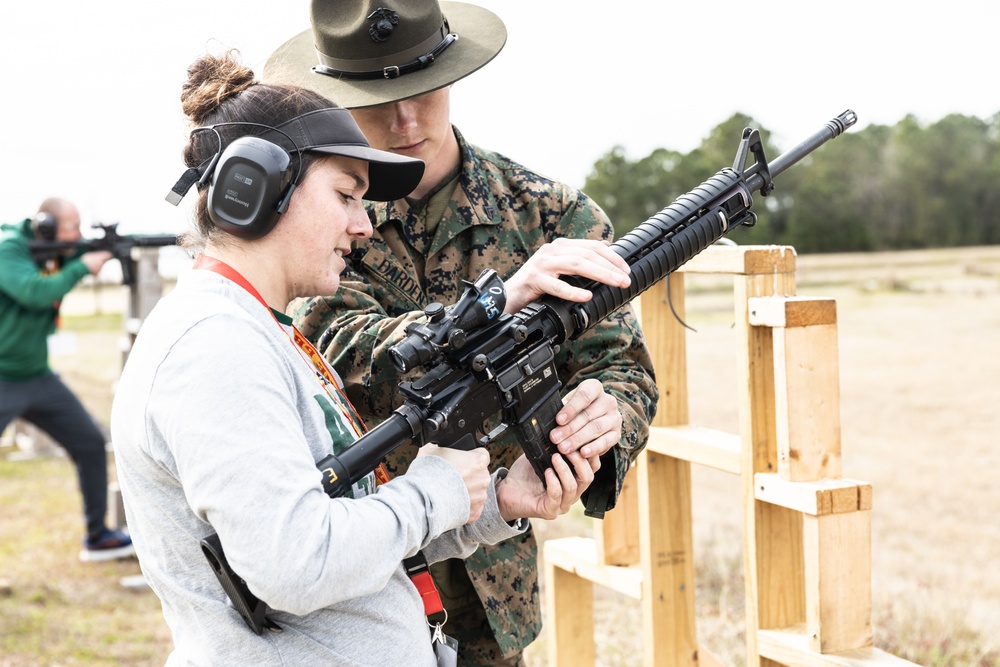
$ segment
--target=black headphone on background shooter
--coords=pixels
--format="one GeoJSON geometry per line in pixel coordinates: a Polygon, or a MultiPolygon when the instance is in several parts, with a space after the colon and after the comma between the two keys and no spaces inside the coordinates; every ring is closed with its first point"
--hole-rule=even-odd
{"type": "Polygon", "coordinates": [[[248,122],[228,122],[193,129],[192,134],[203,131],[214,132],[220,147],[210,159],[198,167],[188,169],[167,195],[166,200],[176,206],[196,182],[199,190],[208,184],[207,211],[212,222],[222,230],[240,238],[257,239],[269,233],[286,210],[301,174],[301,152],[288,134],[273,126],[248,122]],[[258,136],[245,136],[234,139],[223,151],[223,141],[217,127],[234,125],[253,126],[277,132],[286,137],[299,157],[297,168],[293,171],[291,167],[292,159],[288,151],[276,144],[258,136]]]}
{"type": "Polygon", "coordinates": [[[31,224],[32,232],[37,240],[50,241],[54,241],[56,237],[58,222],[57,218],[49,212],[39,211],[32,220],[31,224]]]}

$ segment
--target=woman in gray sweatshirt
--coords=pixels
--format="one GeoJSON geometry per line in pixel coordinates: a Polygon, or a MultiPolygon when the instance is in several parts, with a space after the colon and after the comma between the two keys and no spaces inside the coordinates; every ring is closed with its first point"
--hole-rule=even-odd
{"type": "Polygon", "coordinates": [[[494,543],[523,534],[531,517],[552,518],[568,510],[593,479],[598,459],[555,457],[544,486],[524,458],[490,476],[486,450],[463,452],[426,445],[405,475],[391,479],[381,467],[353,485],[349,496],[333,499],[324,493],[316,463],[347,448],[365,430],[328,365],[283,314],[292,298],[335,292],[353,240],[365,238],[373,231],[361,199],[390,200],[405,196],[421,178],[423,162],[371,149],[347,111],[304,89],[256,83],[253,72],[228,55],[202,57],[191,65],[182,93],[183,108],[195,127],[183,152],[189,168],[167,199],[176,204],[195,183],[199,191],[190,243],[202,252],[145,321],[124,368],[113,406],[111,428],[127,519],[144,576],[159,598],[175,644],[167,665],[435,665],[435,657],[422,598],[401,562],[421,551],[428,561],[469,556],[481,543],[494,543]],[[202,552],[201,540],[216,533],[232,568],[253,595],[269,607],[268,628],[258,635],[238,614],[202,552]]]}

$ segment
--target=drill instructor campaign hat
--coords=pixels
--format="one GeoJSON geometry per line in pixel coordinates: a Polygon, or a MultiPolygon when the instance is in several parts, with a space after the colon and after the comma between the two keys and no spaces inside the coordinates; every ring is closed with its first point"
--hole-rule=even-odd
{"type": "Polygon", "coordinates": [[[360,108],[398,101],[440,89],[480,69],[499,53],[506,41],[506,29],[501,20],[489,10],[467,3],[432,0],[311,0],[311,28],[291,38],[275,51],[266,62],[262,78],[267,83],[291,84],[314,90],[345,108],[360,108]]]}

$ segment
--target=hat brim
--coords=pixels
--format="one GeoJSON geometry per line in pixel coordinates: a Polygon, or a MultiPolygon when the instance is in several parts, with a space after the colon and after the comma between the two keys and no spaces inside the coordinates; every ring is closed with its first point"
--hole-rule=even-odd
{"type": "Polygon", "coordinates": [[[311,89],[345,108],[360,108],[393,102],[424,94],[444,87],[478,70],[492,60],[505,45],[507,33],[503,22],[494,14],[485,8],[461,2],[440,2],[442,10],[448,21],[450,30],[459,37],[430,67],[392,79],[373,79],[365,80],[341,79],[313,72],[312,67],[319,64],[313,32],[311,28],[288,40],[271,55],[265,64],[262,78],[265,83],[294,85],[311,89]]]}
{"type": "Polygon", "coordinates": [[[363,198],[374,201],[393,201],[404,198],[416,188],[422,178],[425,166],[423,161],[363,146],[351,145],[330,145],[326,146],[309,147],[308,152],[349,157],[366,161],[369,166],[369,187],[363,198]]]}

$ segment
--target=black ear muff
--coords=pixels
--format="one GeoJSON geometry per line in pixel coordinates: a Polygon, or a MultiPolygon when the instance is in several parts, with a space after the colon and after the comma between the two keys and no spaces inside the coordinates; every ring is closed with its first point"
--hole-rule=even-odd
{"type": "Polygon", "coordinates": [[[211,178],[207,201],[208,215],[219,228],[240,238],[251,239],[260,238],[272,230],[288,203],[288,189],[292,179],[291,158],[283,148],[264,139],[245,136],[231,142],[219,157],[211,178]]]}
{"type": "Polygon", "coordinates": [[[31,222],[33,234],[37,240],[54,241],[56,237],[58,222],[55,216],[46,212],[38,212],[31,222]]]}

